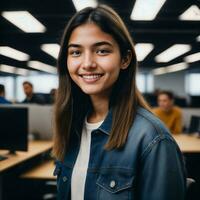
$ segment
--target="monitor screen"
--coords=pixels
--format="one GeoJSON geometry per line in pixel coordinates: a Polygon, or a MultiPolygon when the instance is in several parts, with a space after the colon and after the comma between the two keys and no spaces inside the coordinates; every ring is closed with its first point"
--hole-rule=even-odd
{"type": "Polygon", "coordinates": [[[3,105],[0,109],[0,149],[4,149],[12,151],[18,151],[16,150],[23,151],[27,151],[28,149],[28,110],[27,108],[17,107],[3,107],[3,105]]]}
{"type": "Polygon", "coordinates": [[[193,133],[198,132],[199,134],[200,130],[200,116],[192,116],[191,119],[189,129],[189,133],[193,133]]]}

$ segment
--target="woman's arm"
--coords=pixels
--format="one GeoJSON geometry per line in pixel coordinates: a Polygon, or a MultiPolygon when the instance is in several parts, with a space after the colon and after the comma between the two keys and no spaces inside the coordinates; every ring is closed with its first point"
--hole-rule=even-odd
{"type": "Polygon", "coordinates": [[[170,139],[164,138],[157,141],[151,145],[145,150],[145,154],[142,158],[140,167],[139,172],[137,194],[138,198],[136,199],[141,200],[184,200],[186,191],[186,176],[184,164],[182,156],[180,151],[176,144],[170,139]]]}

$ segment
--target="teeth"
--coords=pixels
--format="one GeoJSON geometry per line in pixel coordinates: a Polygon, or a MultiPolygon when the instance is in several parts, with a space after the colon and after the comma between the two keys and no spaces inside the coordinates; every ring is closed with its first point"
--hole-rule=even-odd
{"type": "Polygon", "coordinates": [[[83,75],[81,76],[85,79],[96,79],[100,77],[102,75],[83,75]]]}

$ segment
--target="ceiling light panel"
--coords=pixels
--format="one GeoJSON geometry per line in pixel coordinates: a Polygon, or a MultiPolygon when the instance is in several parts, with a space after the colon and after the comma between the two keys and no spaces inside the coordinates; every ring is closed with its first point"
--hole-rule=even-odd
{"type": "Polygon", "coordinates": [[[184,62],[190,63],[198,61],[200,61],[200,52],[196,53],[186,56],[184,60],[186,61],[184,62]]]}
{"type": "Polygon", "coordinates": [[[8,46],[0,46],[0,54],[4,56],[12,58],[16,60],[22,61],[26,61],[29,60],[30,56],[29,55],[25,53],[15,49],[8,46]]]}
{"type": "Polygon", "coordinates": [[[13,66],[3,64],[1,65],[0,66],[0,71],[12,74],[15,74],[25,76],[29,74],[29,70],[24,69],[15,67],[13,66]]]}
{"type": "Polygon", "coordinates": [[[169,73],[175,72],[187,69],[189,66],[187,63],[183,62],[181,63],[179,63],[172,65],[164,67],[153,69],[152,72],[154,75],[159,75],[169,73]]]}
{"type": "Polygon", "coordinates": [[[130,19],[131,18],[133,20],[139,20],[150,21],[155,19],[160,10],[164,4],[166,0],[147,0],[136,0],[134,7],[132,11],[130,19]]]}
{"type": "Polygon", "coordinates": [[[33,16],[28,12],[26,11],[5,11],[7,12],[2,12],[2,16],[10,22],[16,26],[23,31],[29,33],[42,33],[46,31],[46,29],[44,25],[40,22],[33,16]]]}
{"type": "Polygon", "coordinates": [[[55,74],[57,73],[57,69],[54,67],[50,65],[48,65],[44,63],[37,61],[29,61],[28,64],[28,66],[34,69],[35,69],[49,73],[55,74]]]}
{"type": "Polygon", "coordinates": [[[78,11],[86,7],[97,7],[98,4],[96,0],[72,0],[72,1],[74,5],[76,10],[78,11]]]}
{"type": "Polygon", "coordinates": [[[177,44],[173,45],[155,57],[156,62],[168,62],[182,55],[191,50],[191,46],[190,45],[182,44],[177,44]]]}
{"type": "Polygon", "coordinates": [[[148,54],[153,50],[154,46],[153,44],[149,43],[138,43],[135,45],[135,49],[138,62],[139,61],[143,61],[148,54]]]}
{"type": "Polygon", "coordinates": [[[50,55],[56,59],[58,58],[59,50],[60,50],[60,46],[57,44],[43,44],[42,46],[41,44],[41,49],[45,52],[50,55]]]}
{"type": "Polygon", "coordinates": [[[181,20],[196,21],[200,21],[200,10],[198,6],[194,5],[191,6],[183,13],[179,16],[180,21],[181,20]]]}

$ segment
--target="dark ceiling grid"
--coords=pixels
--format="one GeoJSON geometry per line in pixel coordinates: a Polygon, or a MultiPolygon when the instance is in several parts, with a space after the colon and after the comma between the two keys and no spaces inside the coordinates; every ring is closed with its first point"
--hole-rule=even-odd
{"type": "MultiPolygon", "coordinates": [[[[107,1],[103,0],[97,2],[109,5],[115,9],[125,21],[136,43],[146,42],[154,44],[154,49],[140,64],[141,67],[150,69],[176,63],[179,61],[183,61],[184,55],[166,64],[161,63],[157,63],[154,61],[154,57],[161,52],[175,43],[190,44],[192,45],[192,51],[185,54],[186,55],[200,51],[200,43],[196,41],[196,37],[200,34],[200,25],[199,21],[194,22],[188,21],[179,21],[178,16],[186,10],[189,6],[194,4],[199,6],[199,0],[167,0],[154,21],[131,21],[130,18],[131,13],[135,0],[111,0],[107,1]]],[[[28,0],[1,0],[0,11],[17,10],[28,10],[42,23],[47,27],[47,31],[44,33],[25,33],[0,16],[0,45],[7,45],[22,51],[30,55],[31,60],[37,60],[53,66],[56,64],[56,60],[52,57],[45,53],[40,49],[40,45],[44,43],[59,43],[63,30],[67,22],[76,11],[74,6],[71,0],[58,0],[54,1],[44,0],[34,0],[36,1],[28,0]]],[[[19,67],[27,67],[26,62],[17,61],[0,55],[0,64],[8,64],[19,67]]],[[[200,61],[192,63],[190,68],[198,68],[200,61]]]]}

